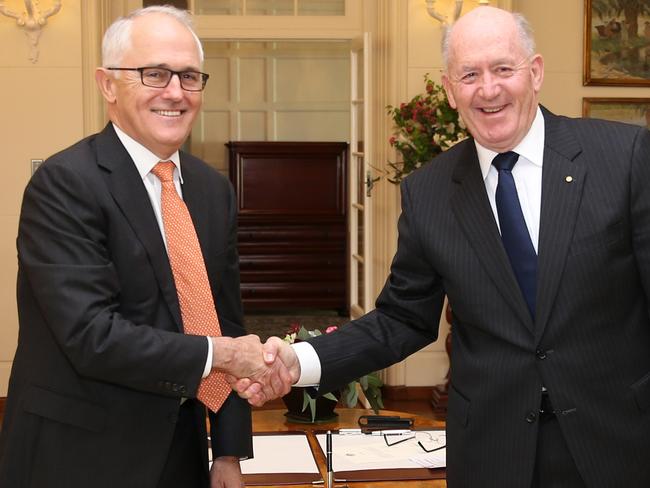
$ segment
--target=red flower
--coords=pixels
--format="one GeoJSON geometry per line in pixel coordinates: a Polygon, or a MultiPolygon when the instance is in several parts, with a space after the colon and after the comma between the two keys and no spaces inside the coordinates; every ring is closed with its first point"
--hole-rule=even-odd
{"type": "Polygon", "coordinates": [[[394,145],[396,141],[396,137],[394,136],[393,136],[389,138],[389,143],[392,147],[394,145]]]}
{"type": "Polygon", "coordinates": [[[288,334],[297,333],[300,329],[301,327],[299,323],[291,323],[288,330],[288,334]]]}

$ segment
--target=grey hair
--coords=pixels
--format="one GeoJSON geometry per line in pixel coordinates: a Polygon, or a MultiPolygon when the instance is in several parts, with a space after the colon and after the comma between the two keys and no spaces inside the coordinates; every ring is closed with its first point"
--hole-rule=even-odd
{"type": "MultiPolygon", "coordinates": [[[[530,24],[523,14],[519,13],[511,13],[512,17],[515,22],[521,45],[527,57],[532,57],[536,51],[536,46],[534,36],[534,32],[530,24]]],[[[451,35],[456,22],[446,27],[444,30],[441,44],[443,61],[445,69],[449,68],[450,43],[451,35]]]]}
{"type": "Polygon", "coordinates": [[[102,65],[104,68],[111,67],[118,67],[124,54],[131,46],[131,33],[134,20],[145,15],[156,14],[163,14],[171,16],[183,25],[188,28],[195,40],[200,59],[201,65],[203,62],[204,54],[201,42],[194,30],[190,13],[169,5],[156,5],[135,10],[129,14],[116,20],[115,22],[111,24],[104,34],[102,44],[102,65]]]}

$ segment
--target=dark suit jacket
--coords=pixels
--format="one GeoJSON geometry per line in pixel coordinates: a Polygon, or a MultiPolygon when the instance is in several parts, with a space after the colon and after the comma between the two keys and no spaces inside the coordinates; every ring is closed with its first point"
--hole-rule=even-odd
{"type": "Polygon", "coordinates": [[[530,486],[535,456],[541,386],[547,386],[565,439],[588,487],[650,487],[650,233],[650,132],[643,128],[593,120],[576,120],[556,116],[544,110],[545,128],[536,320],[532,320],[508,261],[488,199],[473,140],[460,143],[403,181],[398,247],[388,279],[374,311],[336,333],[312,340],[322,363],[321,391],[328,391],[368,371],[383,368],[402,359],[435,339],[444,295],[448,295],[453,313],[451,376],[447,423],[448,437],[447,459],[449,488],[489,486],[518,488],[530,486]]]}
{"type": "MultiPolygon", "coordinates": [[[[207,339],[184,334],[174,282],[161,234],[147,193],[134,164],[110,124],[99,134],[89,137],[49,159],[31,178],[24,195],[17,240],[19,265],[17,292],[20,325],[18,346],[13,365],[0,444],[0,487],[156,487],[172,439],[182,397],[195,397],[207,356],[207,339]]],[[[184,199],[193,218],[203,252],[223,335],[243,335],[236,242],[236,208],[233,189],[227,180],[198,159],[181,152],[184,199]]],[[[251,456],[251,409],[233,393],[216,416],[211,414],[211,431],[215,455],[251,456]]],[[[203,449],[207,471],[207,441],[203,449]]],[[[197,402],[197,416],[201,416],[201,405],[197,402]]]]}

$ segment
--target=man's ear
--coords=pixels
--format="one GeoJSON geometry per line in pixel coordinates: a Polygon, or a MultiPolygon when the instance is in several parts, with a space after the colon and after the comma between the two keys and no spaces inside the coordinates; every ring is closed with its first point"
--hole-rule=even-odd
{"type": "Polygon", "coordinates": [[[106,102],[110,104],[115,103],[116,99],[116,85],[115,80],[112,75],[109,74],[105,68],[98,67],[95,72],[95,79],[99,89],[106,102]]]}
{"type": "Polygon", "coordinates": [[[441,79],[443,87],[447,95],[448,100],[450,105],[453,109],[457,108],[450,80],[447,73],[443,72],[441,79]]]}
{"type": "Polygon", "coordinates": [[[544,77],[544,62],[542,57],[539,53],[533,56],[531,63],[531,69],[530,67],[533,84],[533,88],[537,94],[541,89],[544,77]]]}

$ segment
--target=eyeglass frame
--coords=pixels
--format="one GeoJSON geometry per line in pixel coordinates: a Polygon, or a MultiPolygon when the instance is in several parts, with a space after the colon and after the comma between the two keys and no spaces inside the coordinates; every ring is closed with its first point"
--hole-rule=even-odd
{"type": "MultiPolygon", "coordinates": [[[[426,434],[431,442],[435,442],[430,432],[421,432],[413,431],[413,435],[411,436],[407,434],[384,434],[383,437],[386,445],[390,447],[394,446],[412,439],[417,439],[417,433],[426,434]],[[405,436],[405,438],[392,443],[388,442],[388,436],[405,436]]],[[[443,438],[445,439],[445,444],[441,446],[436,447],[432,449],[428,449],[423,445],[421,440],[418,440],[418,445],[424,452],[429,453],[444,449],[446,448],[446,434],[442,433],[437,436],[438,439],[443,438]]]]}
{"type": "Polygon", "coordinates": [[[154,88],[159,88],[163,89],[167,87],[171,81],[174,75],[177,75],[179,80],[180,85],[183,90],[191,92],[199,92],[203,91],[209,78],[209,74],[198,71],[192,70],[175,71],[168,68],[152,66],[146,67],[131,68],[119,67],[107,67],[106,70],[117,71],[139,71],[141,82],[143,86],[154,88]],[[144,78],[144,70],[151,69],[163,70],[171,73],[167,83],[163,86],[156,86],[145,83],[144,78]],[[201,88],[197,90],[185,88],[183,84],[183,79],[181,75],[186,73],[196,73],[201,75],[202,83],[201,88]]]}

